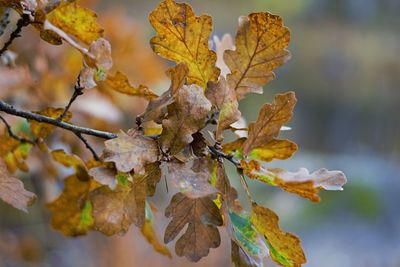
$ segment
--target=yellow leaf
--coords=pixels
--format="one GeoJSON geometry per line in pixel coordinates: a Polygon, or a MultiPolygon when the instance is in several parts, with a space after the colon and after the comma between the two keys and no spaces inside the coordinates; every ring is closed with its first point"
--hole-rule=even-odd
{"type": "Polygon", "coordinates": [[[172,0],[164,0],[158,6],[150,15],[149,18],[152,25],[157,32],[157,35],[151,39],[151,44],[153,49],[158,55],[178,63],[186,63],[189,69],[188,81],[189,85],[195,83],[205,88],[208,81],[217,81],[220,73],[220,71],[215,65],[217,57],[215,53],[209,49],[208,41],[212,30],[212,19],[209,15],[196,16],[190,6],[184,3],[177,3],[172,0]]]}
{"type": "Polygon", "coordinates": [[[287,61],[290,57],[290,53],[286,49],[289,43],[290,35],[289,29],[283,26],[283,22],[280,17],[267,13],[253,13],[246,17],[240,17],[239,28],[236,37],[236,50],[226,50],[224,56],[224,60],[232,72],[227,76],[227,80],[230,87],[236,91],[238,99],[242,99],[247,93],[262,93],[262,87],[275,78],[273,70],[287,61]]]}
{"type": "Polygon", "coordinates": [[[94,12],[86,8],[80,6],[75,2],[65,2],[61,3],[58,7],[48,14],[46,18],[50,23],[59,28],[65,32],[72,35],[82,42],[88,45],[95,41],[102,36],[103,30],[96,20],[97,16],[94,12]]]}
{"type": "Polygon", "coordinates": [[[141,231],[143,235],[146,239],[153,247],[156,251],[170,258],[172,258],[172,256],[168,248],[164,245],[160,243],[158,239],[150,221],[148,220],[147,219],[141,229],[141,231]]]}
{"type": "Polygon", "coordinates": [[[140,86],[136,88],[132,86],[131,86],[126,75],[118,71],[115,75],[115,76],[108,75],[106,80],[105,81],[106,84],[114,90],[121,93],[133,96],[138,96],[143,97],[149,100],[156,98],[158,96],[147,87],[143,85],[138,85],[140,86]]]}
{"type": "Polygon", "coordinates": [[[268,162],[273,160],[274,159],[278,159],[282,160],[290,158],[297,150],[298,146],[294,143],[288,140],[280,140],[274,139],[269,142],[263,146],[254,149],[250,152],[249,156],[252,158],[268,162]]]}
{"type": "Polygon", "coordinates": [[[271,258],[280,265],[288,267],[298,267],[306,262],[305,256],[302,248],[300,239],[296,236],[290,233],[284,232],[280,229],[278,216],[271,210],[253,203],[252,208],[251,221],[256,228],[264,237],[269,247],[271,258]]]}

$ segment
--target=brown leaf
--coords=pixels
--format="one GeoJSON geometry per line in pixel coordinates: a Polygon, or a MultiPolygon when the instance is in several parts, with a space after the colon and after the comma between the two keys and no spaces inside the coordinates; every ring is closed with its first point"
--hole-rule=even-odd
{"type": "Polygon", "coordinates": [[[9,204],[15,208],[27,212],[27,207],[32,205],[36,199],[36,195],[24,189],[23,183],[18,179],[10,175],[4,162],[0,159],[0,199],[9,204]]]}
{"type": "Polygon", "coordinates": [[[222,141],[222,134],[223,130],[228,129],[232,123],[236,122],[240,118],[241,114],[238,108],[239,106],[236,96],[236,92],[228,86],[224,77],[221,77],[217,84],[209,83],[205,92],[206,96],[219,112],[218,117],[218,122],[216,132],[216,137],[217,141],[222,141]]]}
{"type": "Polygon", "coordinates": [[[270,256],[274,261],[283,266],[299,267],[306,262],[300,239],[296,236],[290,233],[284,232],[280,229],[278,216],[271,210],[253,203],[252,206],[252,211],[251,220],[255,227],[265,238],[270,249],[270,256]]]}
{"type": "Polygon", "coordinates": [[[188,84],[197,84],[203,88],[205,88],[208,81],[217,81],[220,71],[215,65],[216,59],[216,54],[209,49],[208,42],[212,28],[212,20],[210,16],[204,15],[197,17],[190,6],[184,3],[177,3],[172,0],[163,0],[149,16],[150,22],[158,34],[151,39],[151,45],[156,54],[179,63],[186,63],[189,69],[188,84]]]}
{"type": "Polygon", "coordinates": [[[223,222],[219,209],[215,204],[212,196],[204,196],[206,197],[192,199],[181,193],[177,193],[172,199],[165,212],[166,217],[172,218],[165,231],[164,242],[168,243],[177,237],[177,236],[188,223],[187,231],[180,237],[176,243],[175,248],[177,255],[181,256],[185,256],[190,260],[194,262],[198,261],[203,257],[208,255],[210,248],[217,248],[220,244],[220,236],[216,226],[221,226],[223,222]]]}
{"type": "Polygon", "coordinates": [[[286,49],[289,43],[290,37],[289,29],[283,26],[283,22],[280,17],[267,13],[253,13],[246,17],[241,17],[239,21],[239,28],[236,37],[236,51],[229,50],[225,52],[224,57],[225,62],[229,67],[232,73],[227,76],[228,85],[237,93],[238,100],[242,99],[247,93],[262,93],[262,87],[275,78],[273,70],[283,64],[290,58],[290,54],[286,49]]]}
{"type": "Polygon", "coordinates": [[[114,177],[117,175],[117,171],[113,168],[109,168],[106,166],[98,166],[100,167],[91,168],[88,173],[91,176],[99,183],[103,185],[107,185],[111,190],[115,189],[117,185],[117,179],[114,177]]]}
{"type": "Polygon", "coordinates": [[[162,121],[163,129],[160,139],[161,147],[166,153],[167,151],[174,155],[181,151],[185,146],[193,141],[192,135],[204,126],[206,117],[211,109],[211,104],[204,94],[203,90],[197,85],[192,85],[188,86],[183,86],[176,94],[174,102],[168,106],[168,117],[162,121]]]}
{"type": "Polygon", "coordinates": [[[51,224],[53,228],[60,231],[67,236],[77,236],[86,234],[91,229],[93,222],[91,215],[91,204],[87,202],[87,195],[96,185],[91,181],[82,181],[75,175],[67,177],[64,181],[64,188],[62,194],[54,201],[48,204],[47,206],[52,213],[51,224]]]}
{"type": "Polygon", "coordinates": [[[105,82],[109,87],[118,92],[129,95],[134,96],[143,97],[146,99],[151,100],[157,98],[157,95],[147,87],[143,85],[139,85],[139,87],[134,87],[130,84],[126,75],[118,71],[115,75],[115,76],[108,75],[106,80],[105,81],[105,82]]]}
{"type": "Polygon", "coordinates": [[[295,94],[293,92],[289,92],[285,94],[280,94],[276,95],[272,104],[265,104],[260,111],[259,115],[256,122],[249,125],[249,129],[248,138],[245,142],[243,148],[243,153],[246,157],[250,153],[252,149],[263,146],[269,142],[273,139],[277,137],[283,124],[287,122],[291,119],[293,113],[293,109],[296,102],[295,94]]]}
{"type": "Polygon", "coordinates": [[[105,141],[104,161],[109,162],[114,162],[118,170],[122,172],[130,172],[133,168],[135,172],[142,174],[144,173],[144,167],[146,164],[154,162],[158,160],[158,155],[159,151],[156,141],[143,135],[139,130],[131,129],[127,134],[122,131],[117,138],[105,141]]]}
{"type": "Polygon", "coordinates": [[[182,86],[186,83],[186,79],[189,71],[187,67],[184,63],[181,63],[176,66],[172,68],[170,68],[167,72],[168,77],[171,79],[171,84],[169,89],[156,99],[150,101],[144,114],[142,115],[143,121],[148,121],[152,120],[158,123],[161,123],[167,112],[167,106],[173,103],[175,95],[182,86]]]}

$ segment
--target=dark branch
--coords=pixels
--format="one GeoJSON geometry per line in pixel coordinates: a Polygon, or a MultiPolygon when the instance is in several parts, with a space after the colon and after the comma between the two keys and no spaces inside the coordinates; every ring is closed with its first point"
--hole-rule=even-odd
{"type": "Polygon", "coordinates": [[[75,133],[78,138],[84,143],[87,149],[91,152],[93,156],[96,161],[101,161],[100,158],[92,147],[87,140],[88,139],[86,139],[82,136],[83,135],[79,133],[75,133]]]}
{"type": "Polygon", "coordinates": [[[5,118],[0,115],[0,119],[5,125],[8,132],[9,136],[23,143],[27,143],[34,144],[36,143],[32,140],[22,137],[21,137],[17,135],[12,131],[11,126],[5,119],[5,118]]]}
{"type": "Polygon", "coordinates": [[[209,149],[212,155],[217,158],[223,158],[229,161],[234,164],[237,168],[240,168],[240,162],[233,157],[232,155],[228,155],[223,152],[219,149],[213,146],[209,146],[209,149]]]}
{"type": "Polygon", "coordinates": [[[6,51],[7,51],[9,47],[13,42],[15,39],[21,36],[20,34],[22,29],[30,24],[30,19],[29,14],[22,14],[20,18],[17,22],[17,27],[11,34],[9,38],[5,44],[4,42],[4,44],[0,51],[0,56],[6,51]]]}
{"type": "Polygon", "coordinates": [[[83,94],[83,87],[81,87],[80,82],[80,76],[78,76],[77,82],[74,88],[74,90],[73,94],[70,99],[68,103],[64,109],[63,113],[57,119],[58,121],[62,121],[66,116],[67,115],[70,108],[72,104],[77,98],[78,97],[83,94]]]}
{"type": "Polygon", "coordinates": [[[33,120],[41,123],[45,123],[50,124],[55,126],[72,132],[76,134],[82,134],[89,135],[105,139],[112,139],[117,137],[117,134],[98,130],[79,126],[68,123],[62,121],[58,121],[57,119],[49,117],[28,111],[23,110],[15,108],[12,106],[0,100],[0,111],[30,120],[33,120]]]}

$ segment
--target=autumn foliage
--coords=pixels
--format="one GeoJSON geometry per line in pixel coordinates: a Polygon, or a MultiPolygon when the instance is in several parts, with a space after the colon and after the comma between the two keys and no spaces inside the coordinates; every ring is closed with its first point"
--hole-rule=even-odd
{"type": "MultiPolygon", "coordinates": [[[[221,39],[214,37],[214,52],[211,48],[212,17],[205,15],[197,16],[188,4],[164,0],[150,13],[149,20],[156,33],[149,43],[154,53],[174,63],[166,72],[171,84],[160,96],[146,84],[133,85],[112,59],[112,47],[118,49],[120,36],[112,36],[111,41],[107,40],[94,12],[73,1],[0,0],[0,6],[4,15],[12,8],[20,15],[16,30],[11,34],[9,44],[5,43],[1,53],[7,64],[11,64],[9,46],[24,27],[33,26],[42,40],[53,45],[68,44],[67,53],[80,53],[81,68],[72,68],[73,64],[63,64],[73,75],[69,77],[53,74],[35,73],[49,100],[55,102],[59,97],[50,92],[50,84],[61,80],[65,84],[75,83],[72,96],[64,108],[43,107],[33,100],[26,110],[16,108],[0,100],[0,111],[27,119],[27,128],[15,131],[4,117],[0,117],[5,126],[0,142],[0,199],[24,212],[34,203],[36,196],[25,189],[21,181],[13,174],[18,170],[29,172],[28,158],[40,155],[47,176],[54,175],[54,167],[48,162],[56,162],[75,171],[64,179],[64,189],[57,199],[46,205],[51,213],[51,226],[67,236],[80,236],[94,230],[109,235],[125,233],[133,225],[137,226],[156,251],[171,258],[171,252],[159,240],[154,229],[152,197],[156,194],[157,185],[163,177],[174,195],[165,211],[165,216],[171,219],[164,233],[164,243],[175,241],[175,253],[192,261],[198,261],[209,254],[209,250],[220,245],[220,232],[223,227],[231,239],[232,259],[234,266],[264,266],[265,258],[269,257],[281,266],[300,266],[306,262],[299,238],[280,229],[278,216],[271,210],[256,203],[247,185],[247,180],[252,179],[317,202],[320,190],[341,190],[347,179],[342,172],[323,169],[311,172],[303,168],[295,172],[270,167],[270,161],[288,159],[297,151],[295,142],[278,138],[280,131],[286,127],[293,115],[296,99],[294,92],[279,94],[269,103],[262,106],[256,121],[246,125],[239,109],[239,102],[250,93],[262,93],[263,87],[275,78],[274,70],[291,58],[288,48],[290,34],[281,17],[266,12],[254,13],[240,18],[236,38],[226,35],[221,39]],[[129,110],[128,98],[134,96],[146,99],[148,103],[144,112],[135,118],[135,127],[118,130],[118,125],[92,120],[70,110],[75,100],[90,90],[97,90],[102,98],[121,105],[122,110],[129,110]],[[57,128],[76,135],[76,140],[59,132],[60,139],[71,147],[68,153],[62,149],[50,149],[49,145],[57,128]],[[237,190],[230,184],[234,179],[239,180],[252,210],[246,210],[239,200],[237,190]],[[89,141],[106,139],[100,156],[89,141]],[[238,175],[228,175],[225,170],[225,163],[234,165],[238,175]],[[223,137],[230,131],[237,137],[227,142],[223,137]],[[83,161],[83,146],[93,156],[83,161]],[[75,116],[81,117],[80,121],[88,125],[78,126],[74,121],[75,116]]],[[[124,63],[122,51],[121,58],[114,61],[124,63]]]]}

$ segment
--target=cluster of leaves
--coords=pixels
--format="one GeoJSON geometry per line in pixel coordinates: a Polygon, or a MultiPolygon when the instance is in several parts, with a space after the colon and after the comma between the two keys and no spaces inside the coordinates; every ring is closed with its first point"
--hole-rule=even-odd
{"type": "MultiPolygon", "coordinates": [[[[321,189],[341,190],[347,179],[342,172],[321,169],[311,173],[305,169],[294,172],[266,167],[269,161],[289,159],[296,151],[298,147],[293,141],[277,139],[281,130],[292,117],[296,99],[293,92],[276,95],[272,103],[263,105],[256,121],[247,125],[237,121],[243,121],[238,103],[250,93],[262,93],[262,87],[275,78],[273,71],[291,57],[287,49],[291,35],[280,17],[266,12],[240,17],[235,42],[227,35],[221,40],[214,38],[215,51],[211,50],[209,43],[213,21],[209,15],[197,16],[188,4],[164,0],[151,12],[149,19],[157,34],[151,39],[151,47],[157,55],[177,63],[166,72],[172,84],[160,97],[145,85],[135,87],[130,84],[126,75],[121,72],[110,74],[112,63],[110,43],[103,36],[103,30],[97,22],[95,12],[78,5],[75,1],[47,2],[28,0],[0,0],[0,7],[14,9],[39,31],[42,39],[56,45],[66,42],[82,54],[83,67],[80,71],[74,97],[91,88],[105,86],[121,93],[145,98],[150,101],[144,113],[137,117],[135,127],[112,136],[105,142],[102,155],[85,162],[76,155],[57,150],[49,152],[53,159],[64,166],[74,168],[74,173],[65,178],[63,193],[47,206],[52,214],[52,226],[68,236],[78,236],[94,230],[110,235],[125,233],[133,224],[139,227],[146,238],[158,252],[171,257],[168,248],[160,243],[153,228],[152,206],[148,199],[156,193],[157,185],[163,175],[176,193],[165,211],[165,216],[171,219],[165,231],[164,242],[168,243],[174,240],[184,231],[175,244],[176,254],[197,261],[208,255],[210,248],[218,248],[221,240],[218,227],[225,227],[231,240],[232,260],[236,266],[261,266],[268,255],[281,266],[301,266],[306,260],[298,237],[280,229],[278,216],[271,210],[254,202],[245,179],[253,179],[315,201],[320,201],[318,193],[321,189]],[[246,211],[238,199],[237,190],[231,186],[230,179],[239,179],[247,195],[252,211],[246,211]],[[228,178],[223,161],[234,163],[238,175],[228,178]],[[225,130],[241,135],[233,142],[224,142],[225,130]]],[[[34,194],[25,190],[21,182],[10,174],[18,169],[27,171],[26,159],[32,146],[38,145],[43,152],[49,151],[45,142],[56,126],[30,120],[30,126],[33,139],[14,135],[9,128],[1,138],[0,155],[0,198],[18,209],[26,210],[35,198],[34,194]]],[[[68,111],[69,104],[66,109],[49,108],[38,113],[61,122],[68,122],[72,116],[68,111]]]]}

